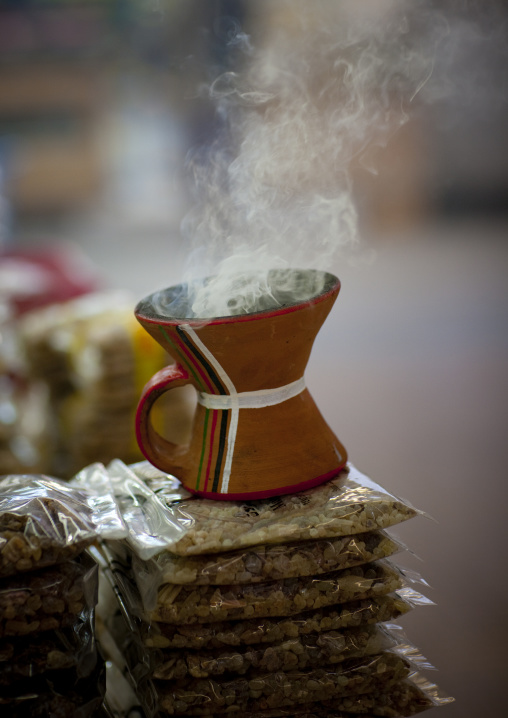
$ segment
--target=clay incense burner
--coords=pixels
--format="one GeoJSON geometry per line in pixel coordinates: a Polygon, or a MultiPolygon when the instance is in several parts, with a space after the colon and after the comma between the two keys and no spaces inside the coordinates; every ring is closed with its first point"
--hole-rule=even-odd
{"type": "Polygon", "coordinates": [[[177,302],[186,295],[186,285],[177,285],[155,293],[140,301],[135,310],[136,318],[147,331],[174,359],[176,363],[159,371],[145,386],[139,402],[136,418],[137,439],[144,456],[156,467],[179,478],[188,490],[203,497],[231,500],[261,498],[298,491],[317,485],[337,475],[348,459],[346,450],[326,423],[305,385],[304,374],[315,338],[332,307],[340,289],[340,281],[331,274],[314,270],[287,270],[311,283],[312,291],[305,299],[295,299],[282,293],[268,308],[244,314],[207,318],[194,317],[188,302],[177,302]],[[190,383],[197,391],[197,403],[190,442],[186,445],[175,445],[159,434],[154,427],[150,415],[157,398],[170,390],[190,383]]]}

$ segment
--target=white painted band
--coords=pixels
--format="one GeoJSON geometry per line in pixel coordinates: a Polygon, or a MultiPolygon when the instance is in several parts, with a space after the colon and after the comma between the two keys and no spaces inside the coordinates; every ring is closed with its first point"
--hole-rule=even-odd
{"type": "MultiPolygon", "coordinates": [[[[233,403],[229,424],[226,455],[222,476],[221,493],[227,493],[230,478],[239,417],[239,411],[236,403],[233,403]]],[[[200,339],[196,331],[189,324],[183,324],[182,328],[195,344],[199,348],[215,370],[232,397],[238,396],[236,392],[236,388],[231,380],[218,361],[200,339]]]]}
{"type": "Polygon", "coordinates": [[[202,392],[198,393],[198,403],[208,409],[218,410],[239,409],[251,409],[262,408],[275,405],[281,403],[298,395],[305,389],[305,383],[304,376],[294,382],[280,387],[262,390],[236,393],[227,395],[217,395],[202,392]]]}

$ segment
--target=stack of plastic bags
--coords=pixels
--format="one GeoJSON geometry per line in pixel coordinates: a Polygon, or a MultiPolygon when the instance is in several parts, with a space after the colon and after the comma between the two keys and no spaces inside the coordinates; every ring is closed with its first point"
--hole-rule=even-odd
{"type": "Polygon", "coordinates": [[[125,530],[110,489],[104,469],[91,467],[71,485],[54,478],[40,475],[8,475],[0,478],[0,714],[14,718],[43,716],[84,718],[101,715],[105,691],[105,664],[98,648],[95,632],[95,613],[98,596],[99,567],[87,551],[99,538],[123,537],[125,530]],[[81,490],[80,485],[90,485],[90,491],[81,490]]]}
{"type": "Polygon", "coordinates": [[[49,396],[45,425],[51,429],[52,450],[46,458],[47,471],[68,479],[88,465],[97,462],[108,462],[117,457],[127,461],[138,461],[142,456],[134,436],[134,416],[142,387],[155,372],[167,364],[169,355],[143,330],[132,313],[133,297],[123,292],[98,292],[27,313],[16,325],[20,354],[24,357],[27,383],[46,385],[49,396]]]}
{"type": "Polygon", "coordinates": [[[421,671],[431,667],[395,621],[416,606],[432,603],[418,590],[425,582],[417,575],[399,568],[393,557],[405,548],[385,530],[418,514],[416,510],[365,477],[350,465],[334,480],[306,492],[252,502],[216,502],[190,496],[173,477],[160,473],[145,461],[129,467],[115,460],[107,468],[128,532],[125,540],[103,543],[103,571],[113,589],[101,612],[104,632],[114,642],[117,671],[127,676],[135,697],[146,716],[254,716],[270,718],[281,716],[352,718],[356,716],[408,716],[450,701],[421,671]]]}

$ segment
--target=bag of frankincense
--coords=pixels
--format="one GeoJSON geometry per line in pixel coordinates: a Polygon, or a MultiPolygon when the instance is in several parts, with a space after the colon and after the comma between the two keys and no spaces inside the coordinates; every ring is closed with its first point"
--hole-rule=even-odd
{"type": "Polygon", "coordinates": [[[406,701],[407,716],[432,705],[431,695],[409,683],[419,671],[430,667],[417,648],[401,638],[395,627],[387,631],[381,622],[394,620],[415,606],[431,602],[415,590],[415,584],[425,583],[418,574],[399,568],[390,558],[406,547],[385,530],[422,513],[406,502],[394,496],[349,465],[337,478],[309,491],[252,502],[220,502],[194,497],[176,479],[143,462],[127,466],[117,459],[106,467],[127,529],[127,539],[103,544],[105,567],[120,609],[106,623],[125,661],[125,671],[148,718],[157,716],[212,715],[320,716],[391,715],[406,701]]]}
{"type": "Polygon", "coordinates": [[[84,469],[70,482],[44,475],[7,475],[0,478],[0,579],[62,563],[77,556],[99,538],[120,539],[126,535],[125,527],[112,492],[107,472],[103,465],[97,464],[84,469]]]}
{"type": "MultiPolygon", "coordinates": [[[[185,557],[224,553],[256,546],[340,538],[388,528],[421,514],[406,501],[394,496],[349,465],[335,478],[319,486],[303,492],[254,501],[215,501],[194,496],[184,489],[178,479],[160,471],[146,461],[128,466],[119,460],[114,460],[107,467],[115,495],[122,509],[122,514],[128,530],[127,540],[134,554],[145,560],[161,554],[160,561],[165,570],[165,551],[174,556],[185,557]]],[[[196,570],[195,564],[181,561],[172,572],[176,575],[192,577],[196,570]]],[[[267,580],[261,575],[259,580],[267,580]]]]}

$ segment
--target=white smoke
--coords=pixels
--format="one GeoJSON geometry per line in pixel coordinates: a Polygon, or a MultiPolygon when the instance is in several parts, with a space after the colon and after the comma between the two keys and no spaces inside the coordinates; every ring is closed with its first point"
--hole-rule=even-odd
{"type": "Polygon", "coordinates": [[[256,4],[259,15],[270,19],[260,30],[260,39],[246,36],[240,27],[230,35],[230,42],[246,51],[241,68],[219,75],[207,90],[214,103],[223,128],[209,146],[190,153],[189,162],[197,204],[181,225],[192,247],[185,277],[195,295],[191,302],[195,316],[208,317],[254,310],[267,288],[264,277],[269,270],[293,267],[319,269],[339,273],[341,259],[358,244],[358,224],[350,177],[351,162],[367,159],[373,146],[382,145],[407,120],[409,104],[430,77],[433,68],[426,29],[421,33],[413,0],[312,0],[272,0],[256,4]],[[204,288],[200,279],[211,274],[217,277],[204,288]],[[246,290],[239,300],[239,285],[246,290]]]}

